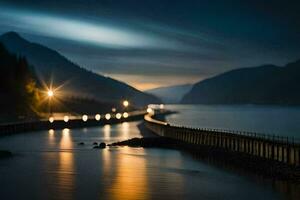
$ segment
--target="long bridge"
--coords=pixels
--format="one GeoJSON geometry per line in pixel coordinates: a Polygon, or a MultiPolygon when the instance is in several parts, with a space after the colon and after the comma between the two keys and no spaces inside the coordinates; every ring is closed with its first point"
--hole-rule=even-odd
{"type": "Polygon", "coordinates": [[[300,143],[293,138],[284,137],[278,136],[236,131],[230,131],[214,129],[182,127],[168,124],[166,122],[155,119],[154,113],[145,115],[144,119],[146,127],[159,136],[170,138],[193,145],[215,148],[221,149],[227,151],[240,153],[249,155],[257,158],[261,158],[266,160],[270,160],[286,164],[298,168],[300,165],[300,143]]]}
{"type": "Polygon", "coordinates": [[[29,121],[16,122],[0,124],[0,135],[7,135],[32,131],[53,129],[74,128],[96,126],[101,126],[107,124],[115,124],[124,122],[129,121],[142,120],[147,112],[146,110],[138,110],[136,111],[127,112],[121,113],[111,113],[92,115],[65,115],[62,117],[51,117],[48,119],[33,120],[29,121]]]}

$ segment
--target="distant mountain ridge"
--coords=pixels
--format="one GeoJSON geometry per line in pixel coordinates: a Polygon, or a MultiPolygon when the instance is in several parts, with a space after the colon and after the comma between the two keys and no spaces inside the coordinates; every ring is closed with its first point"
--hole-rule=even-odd
{"type": "Polygon", "coordinates": [[[166,87],[161,87],[152,89],[145,91],[145,92],[153,95],[159,98],[165,103],[179,103],[183,96],[188,92],[189,92],[192,87],[192,84],[185,84],[181,85],[177,85],[166,87]]]}
{"type": "Polygon", "coordinates": [[[236,69],[199,82],[194,85],[190,92],[185,95],[181,101],[181,103],[188,104],[267,104],[290,105],[300,105],[300,60],[296,61],[297,62],[290,63],[283,67],[272,65],[265,65],[256,67],[236,69]]]}
{"type": "Polygon", "coordinates": [[[152,103],[158,103],[161,101],[152,95],[146,94],[124,83],[116,80],[93,73],[75,64],[54,50],[39,44],[30,42],[21,37],[18,33],[13,32],[9,32],[0,36],[0,40],[10,52],[20,55],[25,56],[30,64],[34,66],[37,74],[42,81],[43,79],[46,83],[50,83],[52,78],[55,85],[65,84],[62,90],[67,91],[68,95],[74,96],[78,95],[89,98],[93,98],[101,101],[120,102],[124,99],[127,99],[136,105],[143,106],[152,103]]]}

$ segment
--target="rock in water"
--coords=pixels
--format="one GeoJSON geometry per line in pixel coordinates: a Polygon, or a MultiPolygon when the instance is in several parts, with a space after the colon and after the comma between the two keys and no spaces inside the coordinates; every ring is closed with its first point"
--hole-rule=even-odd
{"type": "Polygon", "coordinates": [[[103,143],[103,142],[99,144],[99,148],[106,148],[106,143],[103,143]]]}
{"type": "Polygon", "coordinates": [[[94,146],[94,148],[98,149],[102,149],[106,148],[106,143],[102,143],[104,142],[100,143],[98,146],[94,146]]]}

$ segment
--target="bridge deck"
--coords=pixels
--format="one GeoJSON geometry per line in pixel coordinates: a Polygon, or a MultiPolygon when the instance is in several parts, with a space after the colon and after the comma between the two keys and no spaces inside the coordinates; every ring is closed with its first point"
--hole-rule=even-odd
{"type": "Polygon", "coordinates": [[[269,160],[273,160],[293,166],[300,167],[300,143],[293,138],[284,137],[245,132],[228,131],[213,129],[202,129],[174,126],[162,121],[157,120],[152,118],[154,115],[149,114],[144,117],[146,127],[155,133],[160,136],[172,138],[178,140],[195,145],[199,145],[219,148],[234,152],[244,153],[269,160]]]}
{"type": "Polygon", "coordinates": [[[103,114],[101,120],[96,120],[94,116],[88,116],[87,120],[83,122],[82,116],[69,116],[69,121],[64,121],[63,118],[56,118],[52,123],[48,119],[44,119],[37,121],[27,121],[12,123],[0,124],[0,136],[3,135],[13,134],[16,133],[40,130],[57,129],[70,128],[74,128],[94,126],[99,126],[107,124],[114,124],[121,123],[126,121],[130,121],[141,120],[143,119],[146,112],[145,110],[137,110],[139,111],[128,112],[128,116],[124,117],[123,115],[120,119],[116,118],[115,113],[110,113],[112,118],[106,119],[103,114]]]}

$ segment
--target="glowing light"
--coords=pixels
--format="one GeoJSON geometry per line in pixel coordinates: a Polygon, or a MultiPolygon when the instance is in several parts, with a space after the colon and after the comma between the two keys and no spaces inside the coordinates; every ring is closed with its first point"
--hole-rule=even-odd
{"type": "Polygon", "coordinates": [[[54,130],[53,129],[49,129],[49,131],[48,131],[50,135],[53,135],[54,134],[54,130]]]}
{"type": "Polygon", "coordinates": [[[64,119],[62,119],[66,122],[68,122],[69,121],[69,117],[68,116],[64,116],[64,119]]]}
{"type": "Polygon", "coordinates": [[[112,117],[111,116],[108,112],[105,116],[105,119],[108,120],[112,117]]]}
{"type": "Polygon", "coordinates": [[[50,97],[54,96],[54,92],[52,90],[48,90],[47,94],[49,98],[50,97]]]}
{"type": "Polygon", "coordinates": [[[88,119],[88,116],[87,115],[83,115],[82,118],[82,119],[85,123],[88,119]]]}
{"type": "Polygon", "coordinates": [[[128,118],[129,114],[126,112],[124,112],[123,115],[124,118],[128,118]]]}
{"type": "Polygon", "coordinates": [[[129,105],[129,103],[126,99],[124,102],[123,100],[123,105],[124,107],[128,107],[129,105]]]}
{"type": "Polygon", "coordinates": [[[100,114],[96,114],[95,117],[95,118],[98,122],[101,118],[101,115],[100,114]]]}
{"type": "Polygon", "coordinates": [[[162,109],[164,109],[164,104],[160,104],[159,108],[162,109]]]}
{"type": "Polygon", "coordinates": [[[117,113],[116,116],[117,119],[121,119],[122,115],[123,114],[117,113]]]}
{"type": "Polygon", "coordinates": [[[116,112],[116,108],[112,108],[112,112],[116,112]]]}
{"type": "Polygon", "coordinates": [[[54,122],[54,117],[49,117],[49,122],[52,123],[54,122]]]}
{"type": "Polygon", "coordinates": [[[151,114],[154,113],[153,109],[151,108],[147,108],[147,113],[151,114]]]}

